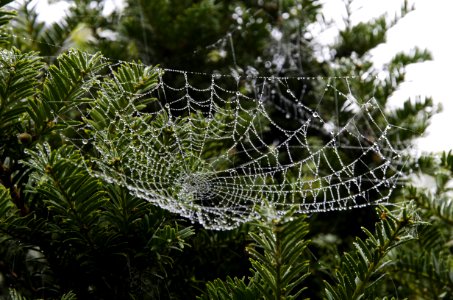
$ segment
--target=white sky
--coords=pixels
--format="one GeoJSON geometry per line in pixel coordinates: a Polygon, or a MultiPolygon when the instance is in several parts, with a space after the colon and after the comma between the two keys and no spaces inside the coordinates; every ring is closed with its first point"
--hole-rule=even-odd
{"type": "MultiPolygon", "coordinates": [[[[453,0],[410,0],[409,4],[415,4],[416,9],[405,17],[388,32],[388,40],[386,44],[380,45],[372,52],[373,58],[377,66],[387,62],[398,52],[402,51],[407,52],[415,46],[429,49],[435,60],[408,66],[407,71],[406,81],[391,99],[391,105],[398,106],[402,104],[404,100],[420,95],[432,96],[435,103],[441,103],[443,107],[443,112],[435,116],[432,120],[432,124],[428,129],[428,135],[417,142],[420,151],[443,151],[453,149],[453,119],[453,90],[450,86],[452,78],[449,74],[453,72],[453,19],[451,15],[453,11],[453,0]]],[[[365,21],[387,12],[391,16],[400,10],[403,0],[354,0],[353,18],[354,22],[365,21]]],[[[324,6],[325,18],[335,20],[336,25],[341,27],[342,19],[345,14],[343,0],[323,0],[324,6]]],[[[57,19],[62,15],[54,12],[58,11],[63,12],[68,4],[61,2],[53,5],[54,9],[48,9],[46,0],[36,0],[43,14],[42,18],[48,21],[57,19]]],[[[337,30],[333,27],[321,36],[325,41],[331,41],[337,30]]],[[[121,5],[122,0],[108,0],[107,11],[121,5]]]]}
{"type": "MultiPolygon", "coordinates": [[[[443,112],[434,116],[431,125],[428,129],[428,135],[417,142],[420,151],[447,151],[453,149],[453,90],[451,86],[453,77],[449,76],[453,71],[453,19],[451,15],[453,11],[453,0],[410,0],[409,4],[415,4],[415,10],[399,21],[399,23],[389,30],[387,43],[380,45],[372,51],[374,61],[378,66],[389,61],[398,51],[408,52],[416,46],[428,49],[433,55],[433,61],[415,64],[408,66],[407,71],[406,81],[391,99],[391,105],[399,106],[409,97],[413,98],[417,95],[432,96],[435,103],[441,103],[443,107],[443,112]]],[[[402,0],[355,0],[354,5],[353,21],[357,22],[365,21],[387,12],[391,16],[400,11],[402,0]]],[[[324,0],[326,18],[335,20],[340,27],[342,18],[345,13],[343,0],[324,0]]],[[[327,39],[331,38],[332,34],[328,34],[327,39]]]]}

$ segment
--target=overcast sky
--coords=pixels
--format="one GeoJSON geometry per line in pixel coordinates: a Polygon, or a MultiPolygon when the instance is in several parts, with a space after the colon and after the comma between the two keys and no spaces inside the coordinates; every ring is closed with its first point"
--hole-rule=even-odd
{"type": "MultiPolygon", "coordinates": [[[[435,60],[407,66],[407,81],[391,99],[391,105],[398,106],[406,99],[420,95],[432,96],[436,103],[441,103],[444,111],[434,117],[427,136],[419,140],[418,146],[421,151],[441,151],[453,149],[453,94],[451,86],[453,85],[453,76],[449,76],[453,71],[453,19],[451,15],[453,11],[453,0],[409,0],[409,4],[415,4],[416,9],[405,17],[388,32],[388,43],[379,46],[372,51],[373,58],[377,66],[387,62],[399,51],[408,52],[416,46],[429,49],[435,60]]],[[[365,21],[387,12],[392,17],[400,8],[404,0],[354,0],[353,5],[353,22],[365,21]]],[[[342,19],[345,14],[343,0],[323,0],[326,19],[335,20],[335,25],[321,37],[326,41],[331,41],[336,31],[335,26],[342,27],[342,19]]],[[[42,10],[45,14],[43,18],[49,20],[58,18],[56,11],[64,11],[65,3],[60,2],[55,5],[55,9],[46,9],[42,10]]],[[[105,8],[109,10],[116,4],[121,3],[121,0],[107,0],[111,4],[105,8]]],[[[46,7],[46,0],[36,0],[40,7],[46,7]]]]}
{"type": "MultiPolygon", "coordinates": [[[[444,111],[434,117],[427,136],[419,140],[418,144],[420,151],[445,151],[453,149],[453,77],[449,74],[453,72],[453,19],[451,15],[453,11],[453,0],[412,0],[408,2],[415,5],[415,11],[411,12],[388,32],[388,40],[386,44],[380,45],[372,52],[375,63],[381,65],[387,62],[399,51],[408,52],[416,46],[430,50],[434,57],[432,61],[411,65],[407,67],[406,83],[402,85],[400,90],[392,97],[391,105],[400,106],[404,100],[417,95],[432,96],[435,103],[441,103],[444,111]]],[[[353,21],[357,22],[365,21],[387,12],[391,16],[400,9],[403,0],[355,0],[354,5],[353,21]]],[[[326,18],[334,19],[340,27],[342,18],[345,14],[343,0],[324,0],[326,18]]],[[[330,39],[328,33],[326,39],[330,39]]]]}

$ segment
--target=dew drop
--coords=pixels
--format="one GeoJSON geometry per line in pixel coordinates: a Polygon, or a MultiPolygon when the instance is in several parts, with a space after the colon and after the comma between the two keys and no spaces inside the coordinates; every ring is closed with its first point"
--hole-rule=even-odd
{"type": "Polygon", "coordinates": [[[266,61],[265,63],[265,67],[269,69],[270,67],[271,69],[272,63],[270,61],[266,61]]]}
{"type": "Polygon", "coordinates": [[[291,117],[290,113],[286,113],[286,116],[285,114],[286,119],[289,119],[291,117]]]}
{"type": "Polygon", "coordinates": [[[82,142],[84,145],[88,144],[88,140],[87,139],[83,139],[82,142]]]}
{"type": "Polygon", "coordinates": [[[213,78],[215,79],[219,79],[223,76],[218,72],[214,72],[212,75],[213,78]]]}

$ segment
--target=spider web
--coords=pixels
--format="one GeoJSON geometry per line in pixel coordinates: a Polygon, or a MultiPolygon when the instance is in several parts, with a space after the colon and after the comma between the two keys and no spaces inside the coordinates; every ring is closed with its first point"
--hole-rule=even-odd
{"type": "Polygon", "coordinates": [[[387,203],[401,176],[402,152],[391,145],[389,136],[401,129],[389,124],[376,98],[357,99],[351,87],[365,84],[364,78],[352,76],[336,77],[293,77],[261,76],[251,67],[241,76],[236,70],[229,74],[191,72],[172,69],[154,69],[145,65],[120,62],[111,64],[103,75],[92,75],[86,90],[94,100],[82,101],[76,110],[83,120],[82,125],[66,121],[72,112],[55,115],[55,122],[65,122],[70,128],[65,139],[80,149],[90,174],[103,180],[123,186],[132,194],[211,229],[225,230],[259,217],[259,211],[266,207],[271,214],[283,214],[290,210],[305,214],[349,209],[387,203]],[[131,93],[123,86],[139,82],[122,82],[117,76],[125,65],[156,74],[156,85],[142,93],[131,93]],[[99,116],[105,124],[99,127],[99,116]]]}
{"type": "MultiPolygon", "coordinates": [[[[311,213],[350,209],[381,203],[387,203],[398,178],[401,174],[397,169],[401,162],[401,155],[390,143],[388,136],[395,128],[386,121],[384,114],[375,98],[362,101],[355,99],[351,91],[351,83],[360,82],[361,78],[347,77],[315,78],[305,77],[263,77],[252,75],[247,76],[195,73],[170,69],[156,69],[156,85],[144,94],[132,94],[122,91],[126,103],[119,109],[117,99],[107,97],[87,111],[80,109],[86,122],[74,130],[79,134],[69,140],[83,148],[89,148],[94,155],[87,156],[87,168],[91,174],[105,181],[125,186],[132,194],[211,229],[226,230],[258,217],[258,210],[268,206],[277,214],[282,214],[291,209],[301,213],[311,213]],[[316,82],[323,90],[321,98],[312,99],[304,93],[308,82],[316,82]],[[101,115],[109,123],[99,127],[94,121],[101,115]],[[336,113],[324,108],[329,104],[336,113]]],[[[112,96],[112,90],[121,86],[113,82],[99,86],[103,94],[112,96]]]]}

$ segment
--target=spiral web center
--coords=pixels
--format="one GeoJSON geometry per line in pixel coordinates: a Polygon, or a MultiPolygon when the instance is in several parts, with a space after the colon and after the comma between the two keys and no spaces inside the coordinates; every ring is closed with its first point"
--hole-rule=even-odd
{"type": "Polygon", "coordinates": [[[183,201],[191,201],[189,202],[198,201],[209,200],[214,194],[211,190],[211,184],[208,177],[204,174],[198,174],[187,174],[183,176],[183,177],[176,181],[176,185],[179,186],[180,190],[177,198],[183,201]]]}

